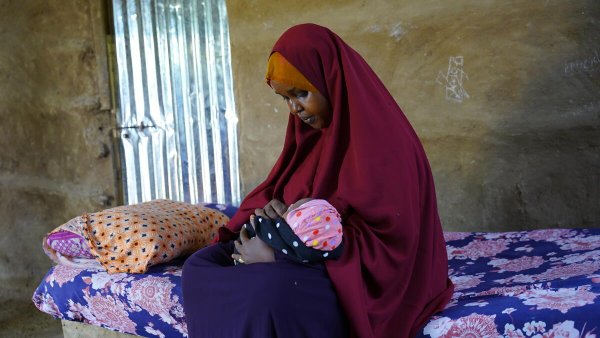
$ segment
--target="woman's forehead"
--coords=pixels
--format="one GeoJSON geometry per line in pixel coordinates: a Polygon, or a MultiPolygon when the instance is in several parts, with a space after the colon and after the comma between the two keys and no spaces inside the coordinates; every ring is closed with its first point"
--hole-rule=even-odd
{"type": "Polygon", "coordinates": [[[280,94],[284,94],[293,92],[297,89],[295,87],[290,85],[273,80],[272,79],[269,83],[272,89],[274,89],[276,93],[280,94]]]}

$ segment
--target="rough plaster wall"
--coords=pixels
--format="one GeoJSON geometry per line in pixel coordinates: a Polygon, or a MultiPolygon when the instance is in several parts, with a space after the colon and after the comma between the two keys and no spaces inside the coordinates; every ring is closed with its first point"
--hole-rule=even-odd
{"type": "MultiPolygon", "coordinates": [[[[600,4],[596,1],[462,1],[450,3],[435,1],[260,1],[228,1],[237,107],[241,117],[241,155],[242,175],[246,193],[265,177],[281,149],[287,115],[285,107],[262,82],[267,53],[281,32],[294,23],[315,22],[331,27],[364,56],[386,84],[423,140],[436,177],[441,214],[447,230],[503,230],[558,226],[598,226],[600,222],[599,193],[600,58],[600,4]],[[445,73],[451,56],[464,56],[465,89],[470,97],[459,103],[446,99],[444,85],[436,83],[439,72],[445,73]]],[[[99,1],[60,0],[55,2],[38,0],[16,1],[0,1],[0,131],[0,230],[0,336],[49,337],[59,333],[60,323],[34,309],[29,297],[51,263],[40,250],[41,237],[55,226],[84,211],[97,210],[113,205],[115,192],[109,133],[111,120],[106,108],[105,75],[99,68],[98,32],[91,27],[99,1]]]]}
{"type": "MultiPolygon", "coordinates": [[[[58,1],[0,1],[0,129],[0,238],[0,337],[49,337],[60,333],[60,322],[36,310],[31,301],[33,291],[51,265],[41,248],[41,240],[43,235],[69,219],[86,211],[96,211],[114,204],[115,194],[110,134],[111,116],[106,107],[106,73],[99,71],[98,62],[106,53],[98,48],[92,22],[98,18],[101,1],[62,0],[58,1]]],[[[104,32],[96,30],[102,40],[104,32]]]]}
{"type": "Polygon", "coordinates": [[[253,1],[228,1],[236,102],[241,119],[240,158],[244,191],[248,192],[264,179],[281,150],[287,117],[287,108],[263,83],[265,65],[271,46],[285,29],[296,23],[314,22],[331,28],[360,53],[380,76],[407,116],[421,138],[429,157],[436,181],[440,213],[446,230],[495,231],[552,227],[599,227],[600,220],[600,2],[596,1],[441,1],[282,1],[257,0],[253,1]],[[447,75],[450,57],[463,56],[464,88],[468,96],[457,102],[446,97],[446,83],[438,74],[447,75]]]}

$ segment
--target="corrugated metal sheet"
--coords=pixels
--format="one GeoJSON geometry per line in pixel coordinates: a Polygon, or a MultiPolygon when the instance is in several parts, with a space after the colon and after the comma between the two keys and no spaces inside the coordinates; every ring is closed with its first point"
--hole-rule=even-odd
{"type": "Polygon", "coordinates": [[[117,123],[120,131],[125,203],[132,204],[159,198],[165,198],[195,203],[204,201],[239,204],[240,198],[237,134],[238,119],[234,107],[228,28],[225,1],[171,0],[113,0],[113,11],[118,74],[119,108],[117,123]]]}

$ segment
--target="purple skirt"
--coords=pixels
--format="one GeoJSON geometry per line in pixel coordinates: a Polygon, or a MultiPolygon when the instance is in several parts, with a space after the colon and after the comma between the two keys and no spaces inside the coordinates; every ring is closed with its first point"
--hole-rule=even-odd
{"type": "Polygon", "coordinates": [[[226,338],[232,337],[257,338],[282,337],[286,338],[305,337],[348,337],[348,324],[324,265],[320,263],[307,265],[294,262],[278,256],[277,261],[273,263],[259,263],[235,266],[230,256],[233,251],[233,243],[229,243],[212,245],[197,252],[188,258],[184,265],[182,278],[183,294],[183,302],[189,338],[203,337],[226,338]]]}

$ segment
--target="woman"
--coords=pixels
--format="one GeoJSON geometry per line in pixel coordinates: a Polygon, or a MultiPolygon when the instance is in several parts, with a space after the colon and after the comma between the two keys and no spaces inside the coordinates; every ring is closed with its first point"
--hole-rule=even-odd
{"type": "Polygon", "coordinates": [[[286,138],[281,155],[265,181],[245,198],[238,212],[219,236],[225,243],[253,214],[272,218],[285,212],[289,204],[306,197],[325,199],[342,214],[344,246],[340,259],[306,266],[287,260],[282,252],[274,252],[258,238],[248,239],[243,231],[236,245],[245,264],[232,267],[233,244],[219,244],[199,251],[186,261],[183,274],[184,304],[190,337],[362,337],[413,337],[432,314],[442,309],[452,295],[453,287],[447,275],[447,259],[430,167],[418,138],[404,115],[382,83],[360,55],[328,29],[312,24],[303,24],[291,28],[282,35],[273,48],[269,61],[267,80],[276,93],[283,96],[290,109],[286,138]]]}

